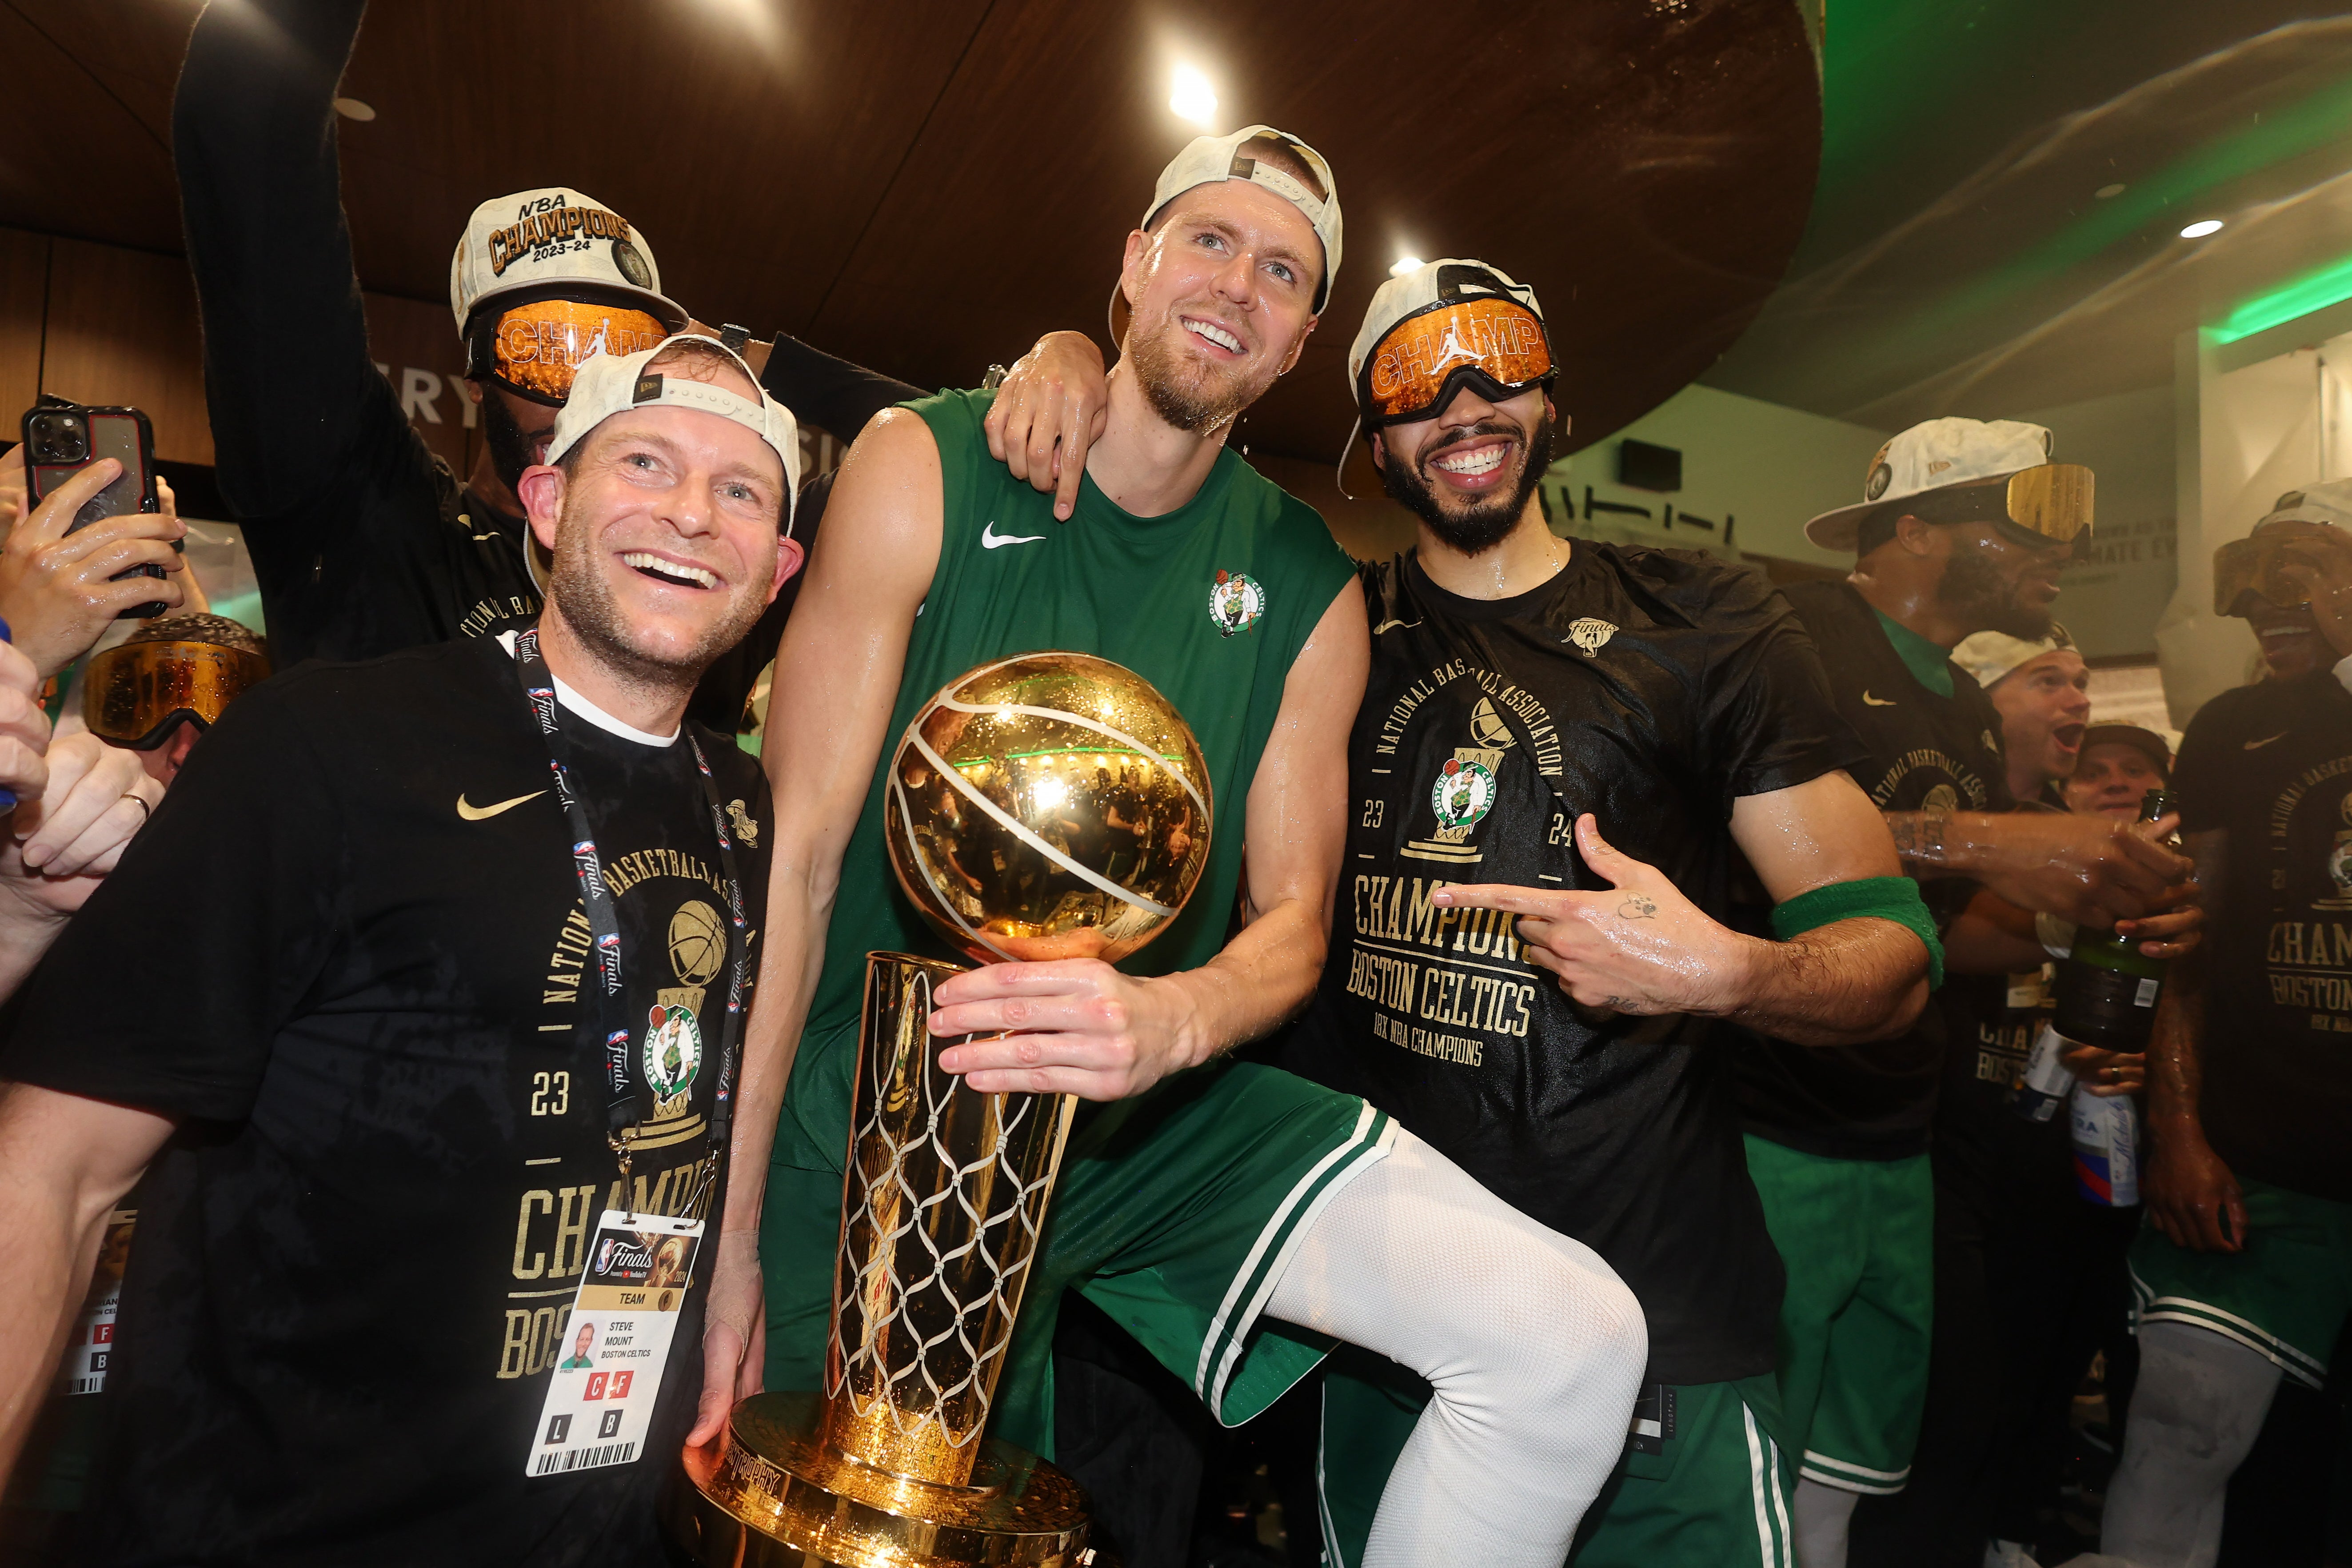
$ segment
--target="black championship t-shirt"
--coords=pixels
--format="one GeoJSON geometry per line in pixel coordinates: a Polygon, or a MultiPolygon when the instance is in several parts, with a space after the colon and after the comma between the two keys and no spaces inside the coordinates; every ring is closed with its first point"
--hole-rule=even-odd
{"type": "Polygon", "coordinates": [[[2013,974],[1949,974],[1930,1005],[1942,1012],[1946,1033],[1942,1080],[1934,1113],[1931,1155],[1938,1188],[1968,1201],[1987,1216],[2002,1216],[2074,1202],[2069,1118],[2063,1104],[2049,1121],[2036,1123],[2019,1115],[2011,1102],[2011,1089],[2021,1073],[2033,1039],[2054,1008],[2047,965],[2013,974]]]}
{"type": "MultiPolygon", "coordinates": [[[[1850,770],[1875,805],[1885,811],[1906,812],[1938,805],[1949,810],[2001,812],[2012,809],[2000,748],[2000,714],[1971,676],[1946,661],[1952,694],[1946,697],[1924,685],[1905,662],[1874,609],[1847,583],[1802,583],[1784,590],[1819,650],[1838,709],[1868,747],[1869,761],[1850,770]]],[[[1748,1131],[1785,1146],[1833,1158],[1892,1160],[1926,1152],[1944,1047],[1943,1013],[1930,1005],[1913,1030],[1895,1039],[1850,1047],[1811,1047],[1749,1035],[1738,1056],[1741,1104],[1748,1131]]],[[[1977,885],[1963,879],[1940,879],[1922,885],[1923,894],[1940,928],[1965,907],[1977,885]]]]}
{"type": "Polygon", "coordinates": [[[2209,990],[2201,1049],[2203,1126],[2215,1151],[2239,1173],[2336,1202],[2352,1202],[2352,696],[2324,670],[2293,680],[2264,680],[2217,695],[2195,716],[2184,738],[2174,779],[2186,833],[2225,832],[2226,861],[2222,888],[2209,890],[2209,990]]]}
{"type": "Polygon", "coordinates": [[[1609,1018],[1575,1007],[1550,974],[1528,963],[1506,913],[1437,910],[1429,895],[1448,884],[1497,882],[1547,889],[1604,888],[1572,845],[1576,816],[1591,810],[1612,844],[1664,871],[1703,909],[1720,915],[1736,851],[1727,827],[1734,798],[1794,786],[1859,759],[1801,626],[1762,576],[1684,553],[1576,541],[1569,565],[1540,588],[1501,602],[1464,599],[1434,586],[1411,556],[1366,572],[1375,658],[1350,743],[1351,818],[1329,956],[1311,1017],[1286,1041],[1284,1066],[1370,1099],[1526,1214],[1596,1248],[1637,1294],[1649,1319],[1651,1380],[1691,1385],[1769,1372],[1783,1274],[1747,1173],[1720,1043],[1710,1022],[1684,1017],[1609,1018]]]}
{"type": "MultiPolygon", "coordinates": [[[[606,1140],[607,1099],[583,994],[596,984],[566,822],[511,658],[489,637],[279,676],[240,699],[194,754],[152,820],[34,976],[18,1026],[0,1050],[0,1076],[184,1118],[144,1182],[106,1394],[108,1432],[80,1563],[635,1564],[659,1560],[652,1500],[690,1425],[699,1385],[699,1315],[711,1258],[705,1239],[643,1454],[617,1467],[527,1479],[525,1467],[599,1212],[611,1205],[671,1215],[718,1204],[709,1127],[726,1004],[726,900],[715,832],[687,742],[650,745],[561,709],[572,771],[615,895],[641,1132],[627,1194],[606,1140]],[[659,1043],[667,1092],[656,1104],[642,1046],[659,1043]]],[[[700,735],[730,818],[751,931],[761,925],[771,817],[760,770],[724,736],[700,735]]]]}

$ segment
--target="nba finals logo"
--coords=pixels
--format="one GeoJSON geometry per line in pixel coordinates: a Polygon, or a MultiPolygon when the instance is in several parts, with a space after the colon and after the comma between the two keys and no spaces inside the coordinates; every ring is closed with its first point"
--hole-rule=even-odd
{"type": "Polygon", "coordinates": [[[556,726],[555,694],[551,688],[530,688],[527,694],[536,718],[543,733],[554,731],[556,726]]]}
{"type": "Polygon", "coordinates": [[[593,840],[581,840],[572,845],[572,852],[578,875],[584,887],[593,895],[602,896],[605,891],[595,846],[593,840]]]}
{"type": "Polygon", "coordinates": [[[1262,586],[1247,574],[1230,574],[1220,569],[1216,574],[1209,605],[1211,616],[1223,637],[1230,637],[1248,629],[1263,615],[1266,599],[1262,586]]]}

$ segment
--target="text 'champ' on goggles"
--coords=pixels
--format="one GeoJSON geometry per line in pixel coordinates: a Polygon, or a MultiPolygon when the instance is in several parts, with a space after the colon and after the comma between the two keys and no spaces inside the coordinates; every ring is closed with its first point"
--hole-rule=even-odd
{"type": "Polygon", "coordinates": [[[1551,384],[1558,376],[1541,319],[1532,310],[1510,298],[1489,294],[1441,301],[1403,320],[1384,335],[1358,373],[1358,405],[1366,430],[1436,416],[1465,385],[1490,402],[1499,402],[1551,384]]]}
{"type": "Polygon", "coordinates": [[[2095,479],[2092,468],[2079,465],[2053,463],[2028,468],[2001,479],[1929,489],[1886,503],[1889,508],[1930,523],[1997,522],[2054,543],[2072,543],[2093,530],[2095,479]]]}
{"type": "Polygon", "coordinates": [[[133,750],[149,751],[163,743],[183,720],[208,729],[236,697],[270,675],[270,665],[252,634],[240,625],[210,616],[188,616],[154,623],[131,640],[92,656],[87,667],[83,710],[88,728],[103,741],[133,750]],[[233,635],[254,645],[251,648],[207,639],[215,635],[233,635]],[[199,623],[213,623],[234,633],[219,633],[199,623]]]}
{"type": "Polygon", "coordinates": [[[467,375],[488,379],[533,402],[560,408],[566,400],[581,363],[601,353],[622,358],[654,347],[670,335],[656,317],[639,308],[581,299],[548,298],[480,312],[467,337],[467,375]]]}
{"type": "Polygon", "coordinates": [[[2215,615],[2245,617],[2261,608],[2250,600],[2257,597],[2282,610],[2309,604],[2313,580],[2323,571],[2322,552],[2352,543],[2328,523],[2295,520],[2264,523],[2252,536],[2221,545],[2213,558],[2215,615]]]}

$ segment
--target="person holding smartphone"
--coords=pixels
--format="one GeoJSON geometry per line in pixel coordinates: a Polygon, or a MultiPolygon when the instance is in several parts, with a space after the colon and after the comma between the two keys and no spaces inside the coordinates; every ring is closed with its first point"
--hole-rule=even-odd
{"type": "Polygon", "coordinates": [[[72,524],[85,504],[121,477],[121,464],[112,458],[100,458],[28,510],[24,449],[21,444],[0,457],[0,617],[12,630],[14,643],[45,679],[58,673],[88,651],[118,618],[148,604],[162,604],[167,612],[186,604],[191,579],[175,543],[187,533],[168,482],[157,478],[158,511],[125,511],[78,529],[72,524]],[[144,565],[161,569],[162,579],[136,573],[144,565]]]}

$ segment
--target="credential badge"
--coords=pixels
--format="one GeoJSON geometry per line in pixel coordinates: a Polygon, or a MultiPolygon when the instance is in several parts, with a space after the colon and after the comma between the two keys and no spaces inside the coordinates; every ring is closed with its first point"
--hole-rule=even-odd
{"type": "Polygon", "coordinates": [[[1212,619],[1224,637],[1247,630],[1264,614],[1266,595],[1259,583],[1248,574],[1218,570],[1208,606],[1212,619]]]}

